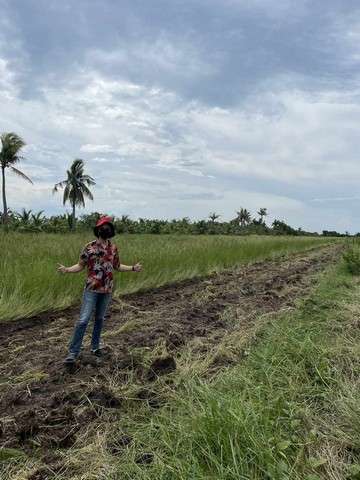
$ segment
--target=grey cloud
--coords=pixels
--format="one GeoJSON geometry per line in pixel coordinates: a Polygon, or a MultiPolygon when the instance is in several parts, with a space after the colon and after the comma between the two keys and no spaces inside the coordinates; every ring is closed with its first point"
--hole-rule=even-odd
{"type": "Polygon", "coordinates": [[[182,200],[216,200],[224,198],[224,195],[222,194],[217,193],[213,192],[205,192],[201,193],[181,193],[175,196],[178,198],[182,200]]]}
{"type": "MultiPolygon", "coordinates": [[[[344,66],[343,57],[349,55],[349,44],[345,37],[346,26],[345,19],[359,15],[358,2],[350,0],[345,5],[340,0],[304,2],[234,2],[195,1],[191,2],[173,1],[144,2],[139,0],[113,1],[94,1],[60,2],[53,0],[13,0],[5,3],[8,23],[17,27],[8,28],[9,46],[16,40],[23,50],[24,75],[21,85],[24,98],[41,93],[45,85],[63,85],[84,68],[97,68],[104,74],[115,79],[125,78],[134,83],[171,90],[188,99],[199,99],[207,104],[228,106],[241,102],[257,89],[268,89],[273,78],[292,73],[290,79],[296,87],[312,89],[331,85],[341,87],[346,82],[353,81],[357,74],[357,65],[344,66]]],[[[7,47],[4,52],[11,58],[13,52],[7,47]]]]}

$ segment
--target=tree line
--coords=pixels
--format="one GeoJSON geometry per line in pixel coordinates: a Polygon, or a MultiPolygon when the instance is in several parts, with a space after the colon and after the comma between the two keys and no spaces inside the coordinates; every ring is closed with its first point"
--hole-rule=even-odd
{"type": "MultiPolygon", "coordinates": [[[[115,228],[118,233],[135,234],[194,234],[198,235],[203,234],[211,235],[215,234],[230,235],[248,235],[252,234],[267,235],[317,235],[317,233],[306,232],[301,229],[294,229],[282,221],[276,220],[268,227],[262,217],[252,218],[250,212],[242,207],[231,221],[219,221],[220,215],[211,212],[207,219],[191,221],[187,216],[181,219],[149,219],[145,218],[131,219],[129,215],[113,216],[115,228]]],[[[65,233],[71,231],[91,231],[95,223],[103,213],[95,212],[80,215],[74,227],[72,213],[68,213],[59,215],[45,216],[43,211],[35,212],[23,208],[21,212],[8,210],[7,224],[1,226],[7,230],[38,233],[42,232],[55,233],[65,233]]]]}
{"type": "MultiPolygon", "coordinates": [[[[6,170],[8,169],[29,183],[33,184],[32,180],[24,173],[15,167],[23,158],[21,151],[25,145],[24,140],[15,133],[11,132],[1,134],[0,164],[2,176],[2,194],[3,210],[1,214],[1,225],[7,229],[16,230],[23,232],[51,232],[55,233],[78,230],[78,231],[91,229],[101,214],[97,212],[81,215],[77,220],[76,213],[76,207],[85,207],[85,199],[93,200],[93,195],[89,187],[96,184],[95,180],[84,172],[84,161],[80,159],[75,159],[66,173],[66,178],[55,184],[52,190],[54,194],[63,189],[62,205],[70,204],[72,212],[60,215],[46,217],[43,211],[37,212],[23,208],[21,212],[15,212],[8,208],[6,194],[6,170]]],[[[305,232],[301,228],[295,229],[288,225],[284,221],[275,219],[270,226],[266,225],[265,219],[268,214],[267,208],[260,208],[255,219],[247,208],[240,208],[233,219],[229,221],[219,221],[221,216],[215,212],[211,212],[206,220],[192,221],[188,218],[165,220],[140,218],[136,220],[131,219],[128,215],[113,218],[116,229],[119,233],[137,234],[141,233],[164,234],[180,233],[185,234],[222,234],[241,235],[252,234],[285,235],[318,235],[318,232],[305,232]]],[[[324,236],[343,236],[337,232],[322,231],[324,236]]]]}

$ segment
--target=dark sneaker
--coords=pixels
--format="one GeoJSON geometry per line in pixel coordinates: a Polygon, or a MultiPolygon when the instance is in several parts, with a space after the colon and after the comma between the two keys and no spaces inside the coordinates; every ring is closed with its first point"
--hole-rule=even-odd
{"type": "Polygon", "coordinates": [[[96,349],[91,349],[91,353],[94,355],[98,357],[102,357],[104,354],[103,350],[100,348],[96,349]]]}
{"type": "Polygon", "coordinates": [[[65,360],[64,361],[65,364],[71,364],[75,363],[76,357],[77,356],[73,353],[69,353],[65,360]]]}

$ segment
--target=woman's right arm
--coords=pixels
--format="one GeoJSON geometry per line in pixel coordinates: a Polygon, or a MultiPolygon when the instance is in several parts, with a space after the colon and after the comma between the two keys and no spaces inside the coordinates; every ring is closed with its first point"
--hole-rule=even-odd
{"type": "Polygon", "coordinates": [[[58,264],[58,266],[57,270],[61,273],[76,273],[81,271],[84,269],[84,265],[82,263],[78,263],[70,267],[66,267],[60,264],[58,264]]]}
{"type": "Polygon", "coordinates": [[[62,264],[58,264],[58,269],[57,267],[58,272],[65,274],[66,273],[76,273],[82,271],[88,263],[88,259],[89,255],[87,245],[86,245],[80,254],[79,258],[78,263],[70,267],[66,267],[62,264]]]}

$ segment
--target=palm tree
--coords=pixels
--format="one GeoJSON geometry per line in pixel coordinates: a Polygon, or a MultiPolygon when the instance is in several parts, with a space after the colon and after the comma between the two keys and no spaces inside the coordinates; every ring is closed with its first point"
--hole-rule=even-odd
{"type": "Polygon", "coordinates": [[[121,222],[126,223],[128,222],[130,218],[129,215],[125,214],[124,213],[121,217],[121,222]]]}
{"type": "Polygon", "coordinates": [[[260,217],[260,223],[263,223],[263,218],[268,215],[267,210],[267,208],[260,208],[258,212],[257,212],[260,217]]]}
{"type": "Polygon", "coordinates": [[[212,223],[216,223],[215,222],[219,217],[220,219],[220,215],[219,215],[214,212],[213,212],[209,214],[209,218],[212,223]]]}
{"type": "Polygon", "coordinates": [[[250,212],[246,209],[242,208],[240,208],[240,210],[236,212],[237,214],[237,220],[240,224],[243,227],[251,221],[251,216],[250,212]]]}
{"type": "Polygon", "coordinates": [[[31,183],[33,183],[31,179],[18,169],[13,166],[17,163],[23,158],[19,154],[20,150],[25,146],[25,143],[21,137],[14,133],[10,132],[11,133],[4,133],[0,136],[2,147],[0,153],[0,163],[2,174],[2,189],[3,211],[2,219],[3,223],[7,223],[8,219],[8,212],[6,196],[5,185],[5,169],[9,168],[16,174],[31,183]]]}
{"type": "Polygon", "coordinates": [[[30,222],[32,214],[32,210],[31,209],[27,210],[24,208],[23,208],[21,213],[18,213],[18,219],[22,225],[28,225],[30,222]]]}
{"type": "Polygon", "coordinates": [[[44,211],[42,210],[36,213],[32,213],[31,216],[33,225],[37,227],[41,227],[44,223],[46,219],[45,218],[43,215],[44,211]]]}
{"type": "Polygon", "coordinates": [[[81,206],[85,207],[85,197],[86,197],[93,201],[93,195],[87,186],[95,185],[94,179],[90,176],[84,174],[84,161],[81,159],[75,159],[72,164],[69,171],[67,169],[67,179],[55,184],[53,189],[53,193],[57,192],[59,188],[64,188],[63,201],[64,206],[68,200],[72,207],[72,220],[70,228],[74,230],[76,217],[75,216],[75,206],[81,206]]]}

